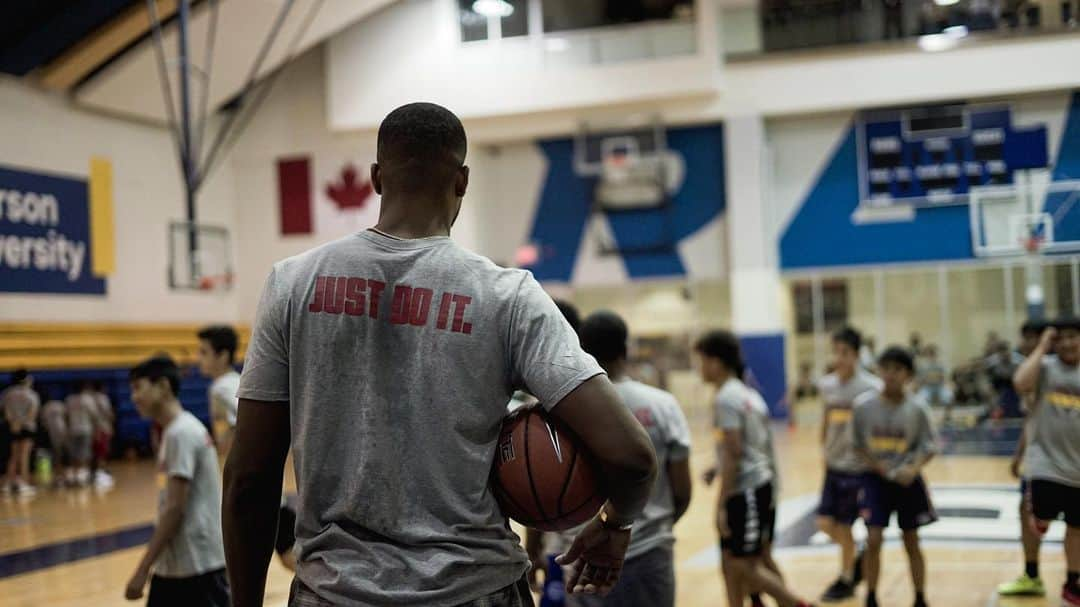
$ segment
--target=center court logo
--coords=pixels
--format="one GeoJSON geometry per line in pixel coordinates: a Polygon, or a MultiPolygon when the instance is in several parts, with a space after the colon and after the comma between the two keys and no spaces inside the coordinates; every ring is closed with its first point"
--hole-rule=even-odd
{"type": "MultiPolygon", "coordinates": [[[[1018,506],[1020,497],[1018,486],[1014,484],[982,484],[978,485],[934,485],[930,489],[939,521],[922,528],[919,533],[924,546],[962,547],[1014,550],[1019,543],[1020,524],[1018,506]]],[[[836,548],[825,535],[816,529],[816,512],[819,496],[813,493],[785,500],[779,504],[774,550],[781,554],[834,554],[836,548]]],[[[715,568],[719,562],[719,550],[713,546],[692,555],[684,564],[691,568],[702,569],[715,568]]],[[[1054,524],[1043,541],[1060,544],[1064,538],[1064,525],[1054,524]]],[[[894,522],[885,531],[886,542],[900,542],[900,531],[894,522]]],[[[853,529],[856,540],[862,542],[866,537],[866,527],[858,521],[853,529]]]]}

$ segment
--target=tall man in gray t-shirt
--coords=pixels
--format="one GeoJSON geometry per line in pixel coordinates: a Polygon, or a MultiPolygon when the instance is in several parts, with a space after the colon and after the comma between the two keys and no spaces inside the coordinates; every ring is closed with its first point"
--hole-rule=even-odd
{"type": "Polygon", "coordinates": [[[1014,386],[1020,394],[1034,394],[1027,429],[1027,446],[1024,463],[1032,514],[1031,523],[1039,534],[1045,533],[1051,522],[1063,514],[1067,527],[1064,545],[1068,577],[1062,591],[1062,604],[1069,607],[1080,606],[1080,320],[1069,319],[1045,330],[1037,347],[1014,374],[1014,386]],[[1053,343],[1057,356],[1047,355],[1053,343]]]}
{"type": "Polygon", "coordinates": [[[841,547],[841,575],[823,594],[822,601],[840,601],[854,596],[855,587],[859,581],[855,542],[851,528],[858,516],[858,498],[866,465],[854,450],[851,422],[854,401],[863,393],[880,391],[881,380],[860,366],[859,357],[863,339],[858,331],[850,327],[846,327],[832,335],[833,371],[819,380],[818,386],[824,406],[821,438],[824,449],[826,470],[818,512],[817,526],[841,547]]]}
{"type": "Polygon", "coordinates": [[[132,399],[140,415],[158,423],[163,430],[158,458],[158,478],[159,496],[158,517],[153,534],[145,552],[125,590],[125,597],[131,601],[141,598],[149,576],[152,572],[147,607],[229,607],[229,593],[224,569],[225,563],[221,530],[220,503],[221,493],[217,457],[210,434],[200,421],[184,409],[176,397],[179,390],[179,372],[175,363],[168,357],[154,357],[133,368],[130,373],[132,399]]]}
{"type": "Polygon", "coordinates": [[[675,603],[674,542],[673,526],[685,513],[691,498],[691,480],[689,463],[690,435],[687,421],[676,399],[672,394],[636,381],[627,375],[627,352],[628,330],[624,321],[613,312],[601,311],[587,317],[580,328],[582,349],[594,356],[607,373],[624,404],[648,433],[658,460],[658,476],[652,494],[643,512],[635,521],[622,577],[609,596],[603,599],[588,596],[568,597],[567,604],[571,607],[673,607],[675,603]]]}
{"type": "Polygon", "coordinates": [[[883,391],[862,394],[856,401],[852,418],[854,447],[867,465],[859,504],[868,530],[868,540],[863,562],[867,586],[866,607],[878,607],[876,596],[884,531],[895,511],[901,529],[916,598],[913,607],[926,607],[924,595],[926,568],[919,542],[918,528],[938,520],[920,471],[937,452],[936,433],[927,403],[909,394],[907,389],[916,369],[912,354],[901,348],[894,346],[885,350],[879,359],[878,367],[884,383],[883,391]]]}
{"type": "Polygon", "coordinates": [[[530,563],[487,486],[499,433],[513,390],[523,388],[578,435],[599,462],[609,501],[560,560],[572,570],[566,582],[571,591],[607,593],[618,579],[633,523],[650,495],[657,464],[647,434],[628,411],[593,358],[582,352],[574,333],[553,302],[527,271],[504,269],[455,245],[448,237],[468,185],[465,130],[454,114],[434,104],[411,104],[393,111],[380,126],[371,183],[383,199],[377,226],[276,264],[265,284],[244,366],[235,441],[227,462],[224,521],[230,580],[236,607],[261,605],[267,566],[273,550],[284,460],[291,443],[298,486],[296,541],[299,550],[293,604],[518,606],[532,604],[524,576],[530,563]]]}
{"type": "Polygon", "coordinates": [[[722,551],[722,566],[729,607],[742,607],[748,595],[763,593],[770,595],[783,607],[804,607],[808,605],[788,589],[771,555],[771,543],[775,525],[777,473],[768,409],[761,395],[741,381],[745,368],[739,343],[731,331],[715,330],[701,337],[694,347],[701,360],[700,371],[704,381],[718,388],[715,403],[714,426],[718,464],[714,472],[706,477],[708,483],[717,472],[722,478],[715,517],[722,551]]]}

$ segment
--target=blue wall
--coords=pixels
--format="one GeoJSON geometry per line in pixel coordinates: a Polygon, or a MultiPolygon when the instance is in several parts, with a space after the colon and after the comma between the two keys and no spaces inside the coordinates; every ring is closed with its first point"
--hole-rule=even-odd
{"type": "MultiPolygon", "coordinates": [[[[686,179],[665,209],[646,210],[607,215],[618,248],[638,248],[660,244],[659,251],[623,254],[622,260],[630,277],[636,279],[686,275],[686,269],[675,247],[682,240],[707,224],[722,213],[725,207],[723,131],[721,124],[667,130],[668,148],[682,156],[686,167],[686,179]]],[[[584,240],[597,179],[578,176],[574,170],[574,145],[572,139],[542,140],[540,146],[547,160],[548,169],[532,224],[530,240],[540,250],[540,260],[529,268],[540,281],[569,282],[584,240]]]]}

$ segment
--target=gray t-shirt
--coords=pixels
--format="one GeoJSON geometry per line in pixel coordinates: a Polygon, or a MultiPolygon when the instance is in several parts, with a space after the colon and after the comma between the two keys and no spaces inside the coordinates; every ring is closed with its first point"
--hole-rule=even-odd
{"type": "Polygon", "coordinates": [[[159,515],[166,503],[166,490],[169,477],[178,477],[190,481],[188,500],[180,529],[167,545],[155,563],[154,574],[163,577],[190,577],[221,569],[225,566],[221,521],[221,491],[217,454],[208,431],[199,420],[187,411],[183,411],[164,430],[159,457],[159,515]]]}
{"type": "Polygon", "coordinates": [[[1025,457],[1025,473],[1029,478],[1054,481],[1074,487],[1080,487],[1080,366],[1063,364],[1056,356],[1046,356],[1043,360],[1037,395],[1037,404],[1029,416],[1028,433],[1028,445],[1025,457]]]}
{"type": "Polygon", "coordinates": [[[742,439],[742,456],[738,466],[738,476],[734,485],[735,491],[753,490],[775,479],[776,473],[772,436],[769,421],[769,411],[763,399],[758,392],[748,387],[740,379],[730,378],[719,390],[715,400],[714,423],[717,439],[717,458],[718,470],[723,460],[723,430],[737,430],[742,439]]]}
{"type": "Polygon", "coordinates": [[[13,385],[0,393],[0,410],[6,418],[13,431],[36,431],[37,415],[40,404],[40,400],[37,394],[31,389],[23,385],[13,385]]]}
{"type": "Polygon", "coordinates": [[[68,409],[67,413],[68,431],[72,436],[92,435],[96,418],[96,406],[93,395],[88,393],[76,393],[68,396],[66,400],[68,409]]]}
{"type": "Polygon", "coordinates": [[[528,560],[487,485],[506,408],[515,389],[525,389],[550,409],[586,380],[603,372],[592,357],[582,352],[576,334],[529,272],[502,268],[443,237],[401,240],[366,230],[276,264],[265,285],[245,362],[239,398],[289,402],[294,462],[298,486],[298,578],[325,600],[348,605],[453,605],[475,600],[517,582],[528,568],[528,560]]]}
{"type": "Polygon", "coordinates": [[[854,452],[851,422],[854,401],[862,394],[881,390],[882,381],[874,375],[861,369],[857,369],[855,374],[844,383],[834,372],[821,378],[818,385],[824,405],[825,441],[824,446],[827,469],[852,475],[865,470],[864,461],[854,452]]]}
{"type": "Polygon", "coordinates": [[[673,545],[675,540],[672,529],[675,511],[674,499],[667,470],[668,463],[688,460],[691,446],[690,434],[687,421],[675,397],[669,393],[625,377],[613,384],[622,401],[631,411],[648,433],[653,445],[658,463],[658,475],[651,495],[642,513],[634,522],[631,542],[625,558],[635,558],[657,547],[673,545]]]}
{"type": "Polygon", "coordinates": [[[66,413],[66,406],[62,401],[52,400],[43,405],[41,419],[49,435],[56,438],[61,438],[65,435],[67,430],[66,413]]]}
{"type": "Polygon", "coordinates": [[[857,398],[853,412],[854,448],[867,451],[877,461],[883,462],[890,471],[894,471],[902,465],[910,463],[919,456],[937,452],[937,437],[929,406],[917,397],[908,394],[901,404],[893,404],[885,401],[880,392],[868,392],[857,398]]]}

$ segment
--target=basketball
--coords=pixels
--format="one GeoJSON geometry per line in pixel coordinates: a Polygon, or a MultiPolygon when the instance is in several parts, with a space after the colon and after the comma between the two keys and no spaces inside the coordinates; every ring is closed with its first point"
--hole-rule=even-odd
{"type": "Polygon", "coordinates": [[[593,517],[605,501],[597,484],[597,475],[592,458],[574,434],[564,425],[538,407],[525,410],[506,420],[499,438],[493,474],[492,488],[504,514],[527,527],[544,531],[561,531],[580,525],[593,517]]]}

